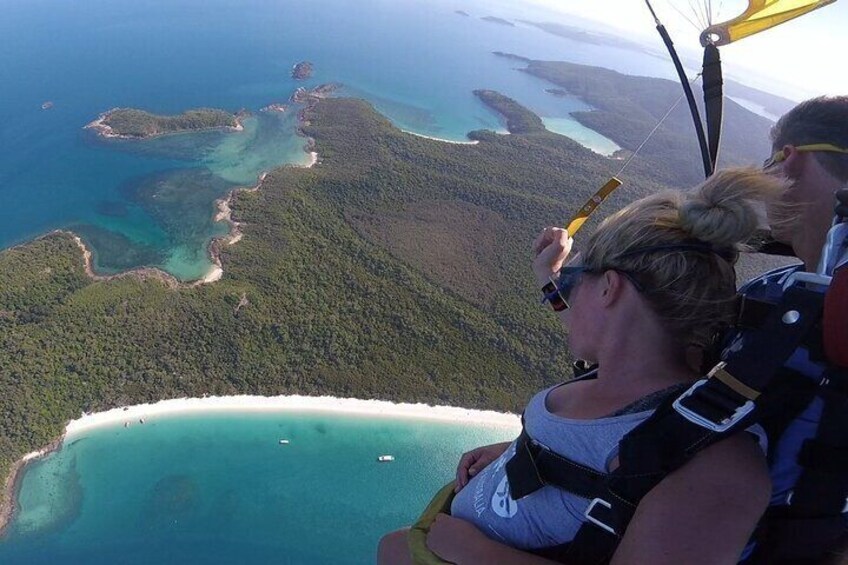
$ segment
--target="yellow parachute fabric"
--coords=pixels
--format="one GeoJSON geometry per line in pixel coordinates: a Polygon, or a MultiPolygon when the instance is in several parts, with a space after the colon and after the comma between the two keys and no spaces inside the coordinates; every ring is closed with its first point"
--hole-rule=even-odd
{"type": "Polygon", "coordinates": [[[749,0],[749,5],[743,14],[729,21],[709,26],[701,35],[701,42],[704,47],[709,43],[719,46],[730,43],[765,30],[807,13],[835,2],[837,0],[749,0]]]}

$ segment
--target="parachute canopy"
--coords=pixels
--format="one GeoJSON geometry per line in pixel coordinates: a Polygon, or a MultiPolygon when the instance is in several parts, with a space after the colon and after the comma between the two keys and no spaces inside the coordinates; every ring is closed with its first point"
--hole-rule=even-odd
{"type": "Polygon", "coordinates": [[[711,25],[703,31],[700,38],[703,46],[710,44],[721,46],[760,32],[835,2],[837,0],[749,0],[747,9],[739,16],[726,22],[711,25]]]}

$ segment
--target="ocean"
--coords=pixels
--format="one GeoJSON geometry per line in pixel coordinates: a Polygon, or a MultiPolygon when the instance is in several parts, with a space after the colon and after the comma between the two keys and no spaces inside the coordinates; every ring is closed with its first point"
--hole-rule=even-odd
{"type": "Polygon", "coordinates": [[[5,565],[70,564],[222,564],[309,563],[357,564],[373,562],[379,536],[413,521],[439,487],[452,479],[460,454],[476,446],[513,439],[515,429],[422,420],[381,418],[312,412],[227,413],[148,417],[143,425],[134,419],[127,428],[120,424],[89,430],[70,437],[63,448],[28,466],[18,491],[20,509],[0,546],[0,562],[5,565]],[[392,454],[394,462],[379,463],[378,456],[392,454]]]}
{"type": "Polygon", "coordinates": [[[303,138],[296,136],[296,104],[281,116],[257,111],[271,103],[286,102],[296,87],[335,82],[344,85],[338,95],[364,97],[404,130],[451,140],[464,140],[469,131],[484,128],[504,131],[499,119],[471,94],[475,88],[497,89],[539,113],[550,129],[570,136],[601,153],[612,153],[616,144],[572,120],[569,113],[589,108],[577,98],[555,96],[545,91],[551,85],[514,69],[521,64],[492,55],[495,50],[531,57],[600,65],[631,73],[670,77],[673,71],[666,60],[640,52],[560,38],[519,22],[513,27],[480,19],[490,15],[546,21],[555,16],[517,5],[494,7],[483,1],[395,0],[294,2],[289,0],[246,0],[236,3],[219,0],[88,0],[84,3],[43,0],[5,0],[0,25],[0,149],[0,249],[19,244],[56,228],[76,231],[93,252],[95,270],[103,275],[142,266],[156,266],[185,281],[203,278],[212,266],[206,246],[229,229],[223,222],[214,222],[215,201],[236,186],[253,186],[262,172],[280,165],[307,163],[303,138]],[[186,134],[143,141],[104,141],[82,127],[113,107],[134,107],[166,115],[201,106],[235,111],[244,108],[254,113],[244,132],[186,134]],[[290,77],[291,66],[304,59],[315,63],[314,77],[300,83],[290,77]],[[470,16],[455,13],[462,7],[470,16]]]}

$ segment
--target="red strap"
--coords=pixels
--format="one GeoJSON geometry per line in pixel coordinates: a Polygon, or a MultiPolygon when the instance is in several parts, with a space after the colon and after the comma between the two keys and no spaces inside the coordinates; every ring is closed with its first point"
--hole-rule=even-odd
{"type": "Polygon", "coordinates": [[[829,361],[842,368],[848,368],[848,266],[843,266],[836,271],[825,297],[823,321],[823,337],[825,353],[829,361]]]}

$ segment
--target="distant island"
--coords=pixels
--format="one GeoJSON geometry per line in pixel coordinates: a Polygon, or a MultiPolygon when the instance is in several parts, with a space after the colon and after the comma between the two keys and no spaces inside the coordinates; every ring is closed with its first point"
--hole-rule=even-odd
{"type": "Polygon", "coordinates": [[[548,88],[550,89],[545,89],[546,92],[555,96],[560,97],[567,97],[570,95],[569,94],[566,90],[557,88],[548,88]]]}
{"type": "Polygon", "coordinates": [[[499,57],[508,59],[524,63],[530,63],[532,60],[528,58],[518,55],[510,53],[499,51],[493,51],[492,53],[499,57]]]}
{"type": "Polygon", "coordinates": [[[513,27],[515,27],[515,24],[507,20],[500,18],[492,16],[485,16],[480,18],[485,21],[502,25],[513,27]]]}
{"type": "Polygon", "coordinates": [[[116,108],[102,114],[95,120],[86,125],[84,129],[93,129],[100,137],[111,138],[144,139],[169,134],[219,129],[242,130],[241,120],[250,114],[243,110],[235,114],[219,109],[204,108],[189,110],[179,115],[171,116],[156,115],[142,110],[130,108],[116,108]]]}
{"type": "Polygon", "coordinates": [[[462,10],[456,10],[455,13],[462,16],[469,17],[470,15],[466,12],[462,10]]]}
{"type": "Polygon", "coordinates": [[[525,20],[521,20],[522,23],[535,27],[553,35],[585,43],[614,47],[642,53],[652,56],[662,58],[667,57],[664,53],[653,49],[645,45],[610,34],[551,22],[537,22],[525,20]]]}
{"type": "Polygon", "coordinates": [[[303,61],[294,65],[292,69],[291,74],[292,78],[299,80],[304,80],[309,78],[313,75],[314,67],[313,63],[307,61],[303,61]]]}

